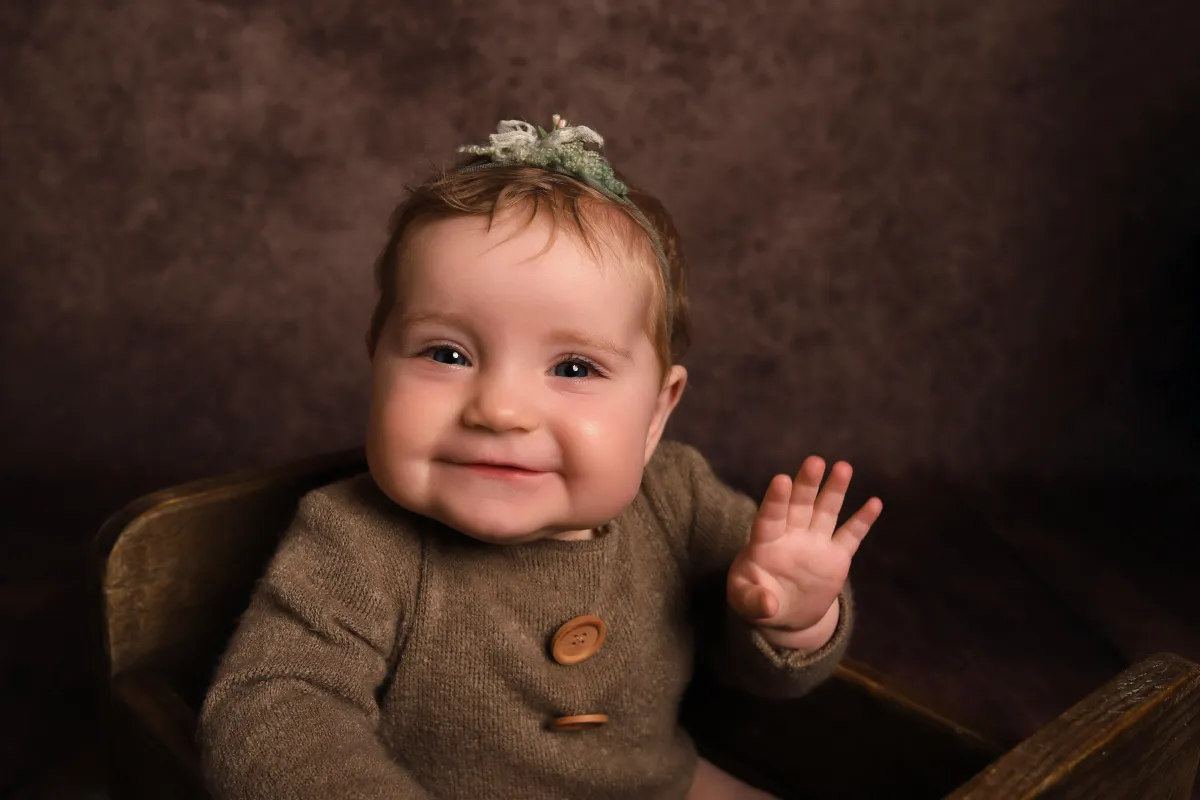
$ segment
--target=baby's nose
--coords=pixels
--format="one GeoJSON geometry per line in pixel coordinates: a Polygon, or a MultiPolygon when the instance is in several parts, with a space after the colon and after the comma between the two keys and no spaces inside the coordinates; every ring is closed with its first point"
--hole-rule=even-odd
{"type": "Polygon", "coordinates": [[[464,410],[463,419],[465,425],[500,432],[519,430],[531,430],[537,427],[539,416],[532,390],[518,381],[495,378],[479,381],[478,388],[464,410]]]}

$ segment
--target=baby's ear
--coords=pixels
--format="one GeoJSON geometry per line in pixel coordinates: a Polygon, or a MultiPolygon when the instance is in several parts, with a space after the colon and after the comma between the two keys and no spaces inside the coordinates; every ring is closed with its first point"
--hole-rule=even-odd
{"type": "Polygon", "coordinates": [[[644,464],[649,462],[655,451],[660,440],[666,424],[681,398],[687,382],[687,371],[682,365],[673,365],[669,371],[657,398],[655,410],[647,434],[644,464]]]}

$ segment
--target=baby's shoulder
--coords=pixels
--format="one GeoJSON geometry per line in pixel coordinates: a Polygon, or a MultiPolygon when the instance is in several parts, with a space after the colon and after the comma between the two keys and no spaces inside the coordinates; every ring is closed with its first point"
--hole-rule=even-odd
{"type": "Polygon", "coordinates": [[[418,525],[414,515],[399,506],[380,489],[369,473],[363,472],[310,490],[301,498],[296,517],[300,529],[326,540],[332,546],[343,548],[358,548],[379,557],[409,559],[417,559],[419,548],[418,525]]]}
{"type": "Polygon", "coordinates": [[[707,462],[696,448],[682,442],[663,440],[658,445],[643,473],[643,490],[655,494],[668,494],[682,497],[690,493],[698,474],[707,468],[707,462]]]}
{"type": "Polygon", "coordinates": [[[380,516],[392,502],[379,488],[369,472],[364,471],[318,487],[307,492],[301,500],[302,507],[310,507],[314,510],[320,509],[326,513],[340,513],[363,519],[380,516]]]}
{"type": "Polygon", "coordinates": [[[690,520],[694,509],[696,480],[706,467],[706,462],[697,449],[682,442],[662,440],[644,469],[640,494],[643,501],[648,504],[663,525],[670,530],[680,529],[690,520]]]}
{"type": "Polygon", "coordinates": [[[663,439],[646,465],[646,479],[651,482],[658,483],[684,482],[689,480],[697,465],[704,463],[704,458],[696,448],[678,441],[663,439]]]}

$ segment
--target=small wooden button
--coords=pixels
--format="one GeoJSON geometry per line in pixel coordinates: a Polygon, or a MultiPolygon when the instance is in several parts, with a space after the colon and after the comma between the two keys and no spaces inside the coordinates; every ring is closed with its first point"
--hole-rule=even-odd
{"type": "Polygon", "coordinates": [[[563,665],[574,665],[586,660],[596,653],[604,643],[606,632],[605,623],[598,617],[587,615],[574,618],[560,627],[553,637],[551,651],[555,661],[563,665]]]}
{"type": "Polygon", "coordinates": [[[603,725],[609,721],[606,714],[585,714],[559,717],[553,720],[551,724],[554,730],[561,731],[575,731],[595,728],[603,725]]]}

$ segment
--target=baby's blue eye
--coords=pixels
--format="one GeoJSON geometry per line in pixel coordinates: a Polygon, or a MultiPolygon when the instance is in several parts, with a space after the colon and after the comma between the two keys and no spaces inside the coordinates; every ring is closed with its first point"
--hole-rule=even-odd
{"type": "Polygon", "coordinates": [[[469,362],[465,355],[455,348],[442,346],[431,348],[427,353],[427,357],[436,362],[445,364],[463,366],[468,366],[469,362]]]}
{"type": "Polygon", "coordinates": [[[568,360],[557,364],[554,369],[554,375],[557,377],[572,378],[584,378],[589,377],[595,373],[595,370],[589,365],[581,361],[575,360],[568,360]]]}

